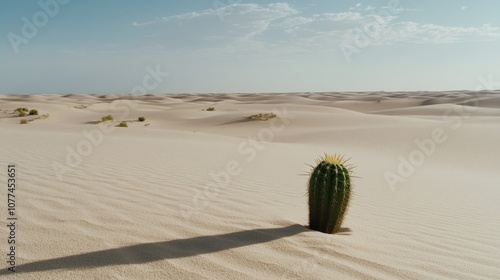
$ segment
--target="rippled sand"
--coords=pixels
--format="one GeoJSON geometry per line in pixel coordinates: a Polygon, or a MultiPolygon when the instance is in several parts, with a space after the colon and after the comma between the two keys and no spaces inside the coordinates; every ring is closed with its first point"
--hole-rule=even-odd
{"type": "MultiPolygon", "coordinates": [[[[16,164],[18,184],[16,191],[18,221],[16,279],[440,279],[494,279],[500,276],[500,178],[498,174],[500,159],[500,92],[403,92],[399,93],[333,93],[125,95],[0,95],[0,180],[6,186],[6,164],[16,164]],[[306,185],[311,164],[324,153],[345,155],[355,167],[354,194],[341,234],[328,235],[308,230],[306,185]],[[49,114],[48,118],[34,120],[24,125],[12,111],[19,107],[36,108],[40,115],[49,114]],[[275,112],[278,117],[264,121],[246,119],[251,114],[275,112]],[[112,114],[113,122],[96,123],[101,117],[112,114]],[[128,128],[114,127],[121,121],[127,121],[128,128]],[[135,121],[141,116],[147,119],[143,122],[135,121]]],[[[0,246],[5,261],[8,245],[5,240],[0,246]]],[[[5,225],[0,233],[5,237],[8,233],[5,225]]],[[[8,274],[6,268],[0,273],[2,277],[8,274]]]]}

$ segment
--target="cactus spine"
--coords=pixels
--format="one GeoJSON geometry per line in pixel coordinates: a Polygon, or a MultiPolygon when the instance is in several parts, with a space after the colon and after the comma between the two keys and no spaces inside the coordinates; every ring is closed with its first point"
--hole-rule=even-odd
{"type": "Polygon", "coordinates": [[[350,174],[351,168],[342,157],[325,155],[322,159],[318,160],[317,165],[312,171],[310,176],[308,188],[309,202],[309,228],[326,233],[335,233],[340,230],[343,219],[348,207],[351,190],[350,174]]]}

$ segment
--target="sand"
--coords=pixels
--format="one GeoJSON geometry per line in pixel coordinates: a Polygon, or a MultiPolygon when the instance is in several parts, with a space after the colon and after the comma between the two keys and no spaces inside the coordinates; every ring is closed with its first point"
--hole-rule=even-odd
{"type": "Polygon", "coordinates": [[[20,279],[500,279],[500,92],[454,92],[230,94],[112,95],[0,95],[0,174],[3,221],[0,246],[3,266],[0,277],[20,279]],[[341,233],[330,235],[308,230],[306,186],[311,165],[324,153],[345,155],[354,167],[354,193],[341,233]],[[10,246],[7,242],[7,167],[10,163],[16,165],[16,274],[7,271],[10,246]],[[12,111],[19,107],[34,108],[49,117],[22,124],[12,111]],[[249,115],[273,112],[279,117],[267,120],[247,120],[249,115]],[[98,123],[101,117],[112,114],[114,121],[98,123]],[[127,121],[128,128],[114,127],[121,121],[127,121]],[[141,116],[146,117],[144,122],[135,121],[141,116]]]}

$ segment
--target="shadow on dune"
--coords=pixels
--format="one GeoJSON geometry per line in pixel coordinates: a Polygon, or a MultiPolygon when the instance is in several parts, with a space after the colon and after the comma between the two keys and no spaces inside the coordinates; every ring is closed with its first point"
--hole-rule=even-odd
{"type": "Polygon", "coordinates": [[[99,121],[88,121],[84,122],[84,124],[98,124],[102,122],[99,121]]]}
{"type": "MultiPolygon", "coordinates": [[[[46,271],[62,269],[81,269],[101,267],[117,265],[138,264],[146,263],[160,260],[182,258],[218,252],[230,249],[268,242],[282,238],[291,236],[310,230],[302,225],[296,224],[281,228],[255,229],[217,235],[196,237],[192,238],[150,243],[122,247],[57,258],[28,263],[16,266],[16,273],[22,273],[46,271]]],[[[0,275],[10,273],[6,270],[3,270],[0,275]]]]}
{"type": "Polygon", "coordinates": [[[254,121],[247,118],[242,118],[240,119],[239,119],[227,122],[222,123],[218,124],[221,125],[219,126],[232,124],[245,123],[254,121]]]}
{"type": "Polygon", "coordinates": [[[265,123],[272,119],[273,118],[265,119],[252,119],[245,117],[246,118],[242,118],[235,120],[218,124],[219,126],[232,124],[247,123],[251,122],[256,123],[265,123]]]}

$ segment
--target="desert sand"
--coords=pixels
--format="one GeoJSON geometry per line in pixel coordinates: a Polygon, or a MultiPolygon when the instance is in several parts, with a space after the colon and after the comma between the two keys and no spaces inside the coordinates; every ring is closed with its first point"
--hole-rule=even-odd
{"type": "Polygon", "coordinates": [[[63,95],[0,95],[0,165],[2,227],[0,246],[3,266],[0,277],[20,279],[500,279],[500,92],[415,92],[240,94],[63,95]],[[340,233],[331,235],[309,230],[306,186],[311,166],[323,153],[344,155],[354,168],[354,193],[340,233]],[[7,181],[7,167],[10,163],[16,165],[16,274],[8,272],[7,181]],[[31,120],[35,116],[19,117],[12,111],[19,107],[34,108],[47,117],[20,124],[22,118],[31,120]],[[267,120],[248,120],[249,115],[273,112],[278,116],[267,120]],[[113,115],[114,121],[98,122],[105,115],[113,115]],[[114,127],[121,121],[127,121],[128,128],[114,127]],[[143,115],[145,122],[136,121],[143,115]]]}

